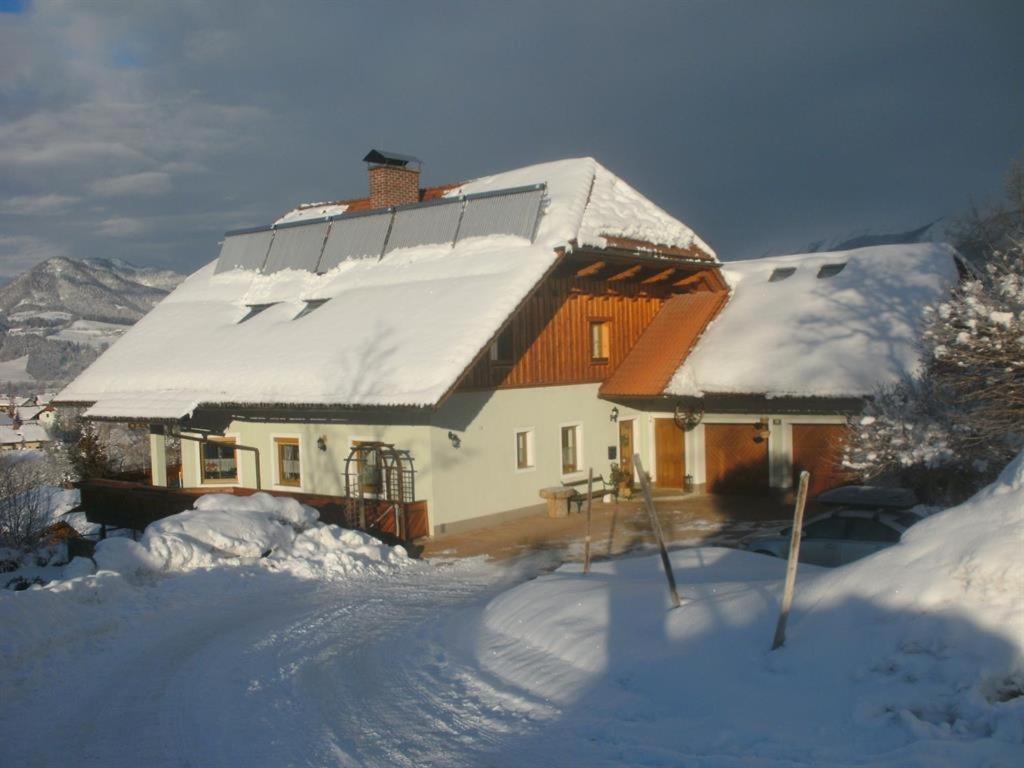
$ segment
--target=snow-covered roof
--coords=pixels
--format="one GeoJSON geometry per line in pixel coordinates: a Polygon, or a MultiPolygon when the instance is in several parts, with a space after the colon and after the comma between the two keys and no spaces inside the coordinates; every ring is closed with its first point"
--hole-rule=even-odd
{"type": "Polygon", "coordinates": [[[35,424],[26,424],[16,429],[10,426],[0,426],[0,444],[7,445],[16,445],[25,442],[47,442],[51,440],[47,432],[41,425],[35,424]]]}
{"type": "Polygon", "coordinates": [[[825,397],[865,396],[918,370],[920,363],[918,347],[924,311],[944,299],[957,278],[955,252],[949,245],[928,243],[869,247],[849,251],[795,255],[727,263],[722,270],[732,292],[729,301],[666,386],[665,394],[685,396],[712,394],[766,394],[770,396],[825,397]]]}
{"type": "Polygon", "coordinates": [[[668,246],[701,248],[712,261],[715,254],[685,225],[668,215],[591,158],[541,164],[468,182],[445,193],[452,197],[545,183],[546,195],[534,240],[504,235],[468,238],[452,245],[432,245],[392,250],[382,259],[350,259],[325,274],[289,269],[270,274],[238,269],[215,274],[212,262],[189,277],[58,396],[58,401],[96,403],[89,415],[127,418],[181,416],[203,403],[352,405],[357,406],[430,406],[439,402],[507,318],[557,260],[556,249],[579,245],[605,246],[604,237],[626,237],[668,246]],[[327,301],[299,318],[309,299],[327,301]],[[272,305],[242,322],[252,305],[272,305]]]}

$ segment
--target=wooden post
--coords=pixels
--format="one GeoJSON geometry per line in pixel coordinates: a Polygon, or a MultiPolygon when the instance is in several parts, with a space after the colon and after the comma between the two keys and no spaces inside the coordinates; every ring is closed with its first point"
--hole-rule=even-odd
{"type": "Polygon", "coordinates": [[[586,530],[584,550],[584,562],[583,573],[587,574],[590,570],[591,546],[591,530],[592,508],[593,474],[593,470],[591,466],[588,476],[588,493],[586,515],[586,530]]]}
{"type": "Polygon", "coordinates": [[[802,527],[810,474],[806,471],[801,471],[799,479],[799,484],[789,550],[782,605],[773,641],[772,651],[784,645],[787,620],[792,604],[802,532],[802,527]]]}
{"type": "Polygon", "coordinates": [[[661,557],[667,580],[673,607],[679,607],[681,603],[665,543],[661,526],[652,498],[649,480],[645,471],[639,453],[634,455],[634,465],[638,471],[644,498],[644,502],[650,516],[653,529],[659,546],[661,557]]]}

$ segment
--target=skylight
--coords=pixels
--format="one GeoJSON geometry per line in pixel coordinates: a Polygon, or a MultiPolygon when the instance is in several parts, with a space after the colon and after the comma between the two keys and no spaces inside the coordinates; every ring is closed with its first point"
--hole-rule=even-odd
{"type": "Polygon", "coordinates": [[[309,314],[325,304],[329,299],[311,299],[305,301],[305,305],[301,311],[292,320],[297,320],[309,314]]]}
{"type": "Polygon", "coordinates": [[[846,265],[846,261],[841,263],[825,264],[820,268],[817,274],[817,279],[824,279],[833,277],[842,272],[846,265]]]}
{"type": "Polygon", "coordinates": [[[769,278],[769,282],[778,282],[786,279],[790,277],[795,273],[796,269],[795,267],[777,267],[771,274],[769,278]]]}
{"type": "Polygon", "coordinates": [[[246,322],[264,311],[279,302],[274,302],[272,303],[246,305],[248,309],[248,313],[239,320],[238,324],[246,322]]]}

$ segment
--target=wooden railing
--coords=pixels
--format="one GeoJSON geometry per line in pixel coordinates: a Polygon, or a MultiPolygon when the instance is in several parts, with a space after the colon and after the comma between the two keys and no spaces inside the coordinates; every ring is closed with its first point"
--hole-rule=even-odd
{"type": "MultiPolygon", "coordinates": [[[[101,525],[142,530],[152,522],[192,508],[197,497],[210,493],[226,493],[243,497],[258,492],[254,489],[234,487],[173,489],[136,482],[101,479],[88,479],[77,484],[81,494],[80,509],[84,511],[88,520],[101,525]]],[[[429,535],[426,500],[401,505],[401,513],[397,513],[390,501],[362,500],[364,514],[360,514],[360,500],[345,497],[270,490],[264,490],[271,495],[293,498],[318,510],[322,522],[360,530],[360,518],[365,519],[367,532],[392,540],[410,541],[429,535]]]]}

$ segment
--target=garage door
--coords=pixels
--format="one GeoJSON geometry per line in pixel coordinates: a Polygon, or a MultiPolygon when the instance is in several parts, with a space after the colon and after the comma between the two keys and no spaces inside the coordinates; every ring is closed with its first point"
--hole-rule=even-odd
{"type": "Polygon", "coordinates": [[[709,492],[727,494],[751,494],[766,491],[769,487],[769,465],[768,440],[764,438],[758,426],[752,422],[740,424],[705,424],[706,466],[706,487],[709,492]]]}
{"type": "Polygon", "coordinates": [[[847,427],[841,424],[794,424],[792,428],[794,485],[796,488],[800,471],[806,470],[812,473],[808,496],[813,497],[825,491],[848,482],[841,466],[843,443],[847,427]]]}

